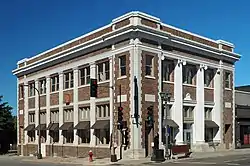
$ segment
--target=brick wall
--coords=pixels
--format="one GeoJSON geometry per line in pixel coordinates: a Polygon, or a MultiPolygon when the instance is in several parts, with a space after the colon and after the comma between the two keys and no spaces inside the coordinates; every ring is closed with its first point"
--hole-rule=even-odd
{"type": "Polygon", "coordinates": [[[28,101],[28,108],[30,109],[35,108],[35,97],[31,98],[29,98],[28,101]]]}
{"type": "Polygon", "coordinates": [[[109,82],[108,83],[104,83],[98,84],[98,86],[97,90],[98,88],[97,93],[97,98],[104,98],[109,97],[109,92],[110,88],[108,87],[110,87],[109,82]]]}
{"type": "Polygon", "coordinates": [[[40,106],[42,107],[46,107],[46,95],[44,95],[40,97],[40,106]]]}
{"type": "MultiPolygon", "coordinates": [[[[141,109],[142,129],[141,128],[142,135],[141,133],[142,140],[141,144],[143,148],[147,148],[151,149],[149,144],[148,147],[145,147],[146,133],[145,135],[146,130],[145,125],[145,121],[147,117],[147,108],[151,106],[153,106],[154,112],[154,121],[155,119],[154,128],[154,132],[157,133],[158,133],[159,129],[158,128],[159,123],[158,120],[158,99],[159,95],[158,88],[159,84],[158,83],[158,72],[159,74],[158,65],[158,56],[157,54],[144,51],[142,51],[142,58],[141,65],[142,63],[141,69],[142,73],[141,75],[142,83],[141,81],[142,87],[142,92],[141,97],[142,99],[141,104],[142,108],[141,109]],[[154,77],[156,78],[149,78],[145,77],[145,69],[146,59],[146,55],[154,56],[154,77]],[[151,102],[145,101],[145,94],[148,94],[155,95],[155,102],[151,102]]],[[[153,137],[153,132],[151,132],[148,139],[152,141],[153,137]]]]}
{"type": "Polygon", "coordinates": [[[83,87],[78,89],[78,100],[80,101],[89,100],[90,98],[90,86],[86,86],[88,87],[83,87]]]}
{"type": "Polygon", "coordinates": [[[171,99],[174,99],[174,83],[163,83],[163,92],[167,92],[166,91],[170,93],[171,95],[171,99]]]}
{"type": "Polygon", "coordinates": [[[183,99],[186,98],[186,94],[189,93],[192,100],[196,100],[196,87],[191,86],[183,85],[183,99]]]}
{"type": "MultiPolygon", "coordinates": [[[[128,131],[130,134],[130,130],[131,126],[129,126],[130,124],[130,76],[130,53],[127,51],[116,55],[115,54],[114,63],[114,78],[115,82],[114,99],[114,107],[115,105],[114,114],[114,123],[117,123],[118,117],[117,111],[120,103],[118,102],[117,98],[120,94],[120,84],[121,86],[121,95],[127,95],[127,100],[126,102],[122,102],[121,104],[123,108],[123,121],[125,121],[127,123],[128,131]],[[126,57],[126,77],[119,78],[119,57],[125,55],[126,57]]],[[[131,135],[129,134],[129,140],[131,135]]],[[[116,126],[115,127],[116,129],[116,126]]],[[[129,146],[130,148],[130,145],[129,146]]]]}
{"type": "Polygon", "coordinates": [[[204,88],[204,94],[205,102],[214,102],[214,89],[212,89],[204,88]]]}

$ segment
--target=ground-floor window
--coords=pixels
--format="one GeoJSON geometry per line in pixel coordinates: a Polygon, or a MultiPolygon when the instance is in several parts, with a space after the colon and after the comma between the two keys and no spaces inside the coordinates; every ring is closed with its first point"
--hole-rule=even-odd
{"type": "MultiPolygon", "coordinates": [[[[46,130],[41,130],[41,143],[45,143],[46,141],[46,130]]],[[[38,133],[39,135],[39,130],[38,133]]]]}
{"type": "MultiPolygon", "coordinates": [[[[175,142],[174,129],[173,127],[169,127],[168,130],[168,144],[173,143],[175,142]]],[[[166,144],[166,129],[164,126],[162,129],[162,140],[163,144],[166,144]]]]}
{"type": "Polygon", "coordinates": [[[96,139],[97,145],[102,144],[109,144],[110,140],[110,130],[108,129],[97,129],[99,130],[95,130],[95,133],[97,140],[96,139]]]}
{"type": "Polygon", "coordinates": [[[64,143],[73,143],[74,139],[74,134],[73,130],[71,131],[65,131],[64,129],[63,133],[64,139],[64,143]]]}
{"type": "Polygon", "coordinates": [[[213,128],[205,128],[205,142],[212,142],[213,140],[213,128]]]}
{"type": "Polygon", "coordinates": [[[58,130],[56,131],[50,131],[51,141],[51,143],[55,143],[59,142],[59,131],[58,130]]]}
{"type": "Polygon", "coordinates": [[[28,142],[34,142],[35,140],[35,130],[31,131],[28,131],[27,135],[28,133],[28,142]]]}
{"type": "Polygon", "coordinates": [[[90,143],[90,130],[78,130],[77,133],[78,131],[78,135],[80,139],[79,138],[79,143],[90,143]]]}

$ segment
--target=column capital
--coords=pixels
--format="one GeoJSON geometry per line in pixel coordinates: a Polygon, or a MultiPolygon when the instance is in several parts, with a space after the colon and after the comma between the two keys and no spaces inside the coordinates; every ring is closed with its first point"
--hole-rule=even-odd
{"type": "Polygon", "coordinates": [[[186,60],[180,59],[178,59],[177,63],[178,65],[182,65],[185,66],[186,64],[186,60]]]}
{"type": "Polygon", "coordinates": [[[199,67],[200,70],[207,70],[208,68],[208,66],[204,64],[200,64],[199,67]]]}
{"type": "Polygon", "coordinates": [[[73,71],[78,71],[78,65],[77,67],[73,67],[73,71]]]}
{"type": "Polygon", "coordinates": [[[59,76],[63,76],[63,71],[59,71],[58,74],[59,76]]]}

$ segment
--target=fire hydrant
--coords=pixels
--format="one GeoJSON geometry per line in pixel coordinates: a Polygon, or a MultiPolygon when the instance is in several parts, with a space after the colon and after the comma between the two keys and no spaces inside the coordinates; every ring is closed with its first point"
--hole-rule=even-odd
{"type": "Polygon", "coordinates": [[[93,160],[93,152],[90,150],[88,154],[89,156],[89,162],[92,162],[93,160]]]}

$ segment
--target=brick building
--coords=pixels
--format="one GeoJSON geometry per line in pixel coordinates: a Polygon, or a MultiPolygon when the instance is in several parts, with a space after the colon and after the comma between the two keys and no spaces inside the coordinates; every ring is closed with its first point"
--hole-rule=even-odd
{"type": "Polygon", "coordinates": [[[110,145],[116,146],[117,155],[121,144],[120,135],[116,128],[117,118],[117,110],[120,100],[124,109],[124,119],[127,123],[129,135],[129,145],[123,149],[124,155],[128,157],[144,156],[150,154],[153,132],[145,132],[145,120],[147,116],[147,108],[153,105],[155,122],[154,126],[155,132],[159,133],[160,143],[164,142],[164,136],[162,103],[159,93],[163,91],[171,92],[171,99],[168,105],[169,109],[167,123],[171,126],[170,136],[177,144],[190,143],[193,150],[198,151],[211,150],[207,141],[218,142],[218,148],[233,148],[234,136],[234,85],[234,63],[241,57],[234,52],[234,45],[221,40],[212,40],[162,23],[160,19],[140,12],[131,12],[113,20],[108,25],[30,58],[24,59],[18,62],[17,67],[13,72],[17,77],[18,93],[18,137],[19,153],[25,155],[33,154],[37,149],[38,138],[37,134],[38,122],[38,95],[33,88],[38,88],[40,92],[42,149],[42,155],[72,156],[85,157],[90,149],[99,157],[110,157],[110,145]],[[98,94],[96,98],[90,97],[90,87],[89,82],[90,78],[98,78],[98,94]],[[139,125],[135,124],[135,106],[139,111],[139,125]],[[138,104],[134,101],[135,87],[138,87],[138,104]],[[65,104],[66,99],[71,101],[69,105],[65,104]],[[133,82],[136,77],[137,83],[133,82]],[[121,95],[119,88],[121,84],[121,95]]]}

